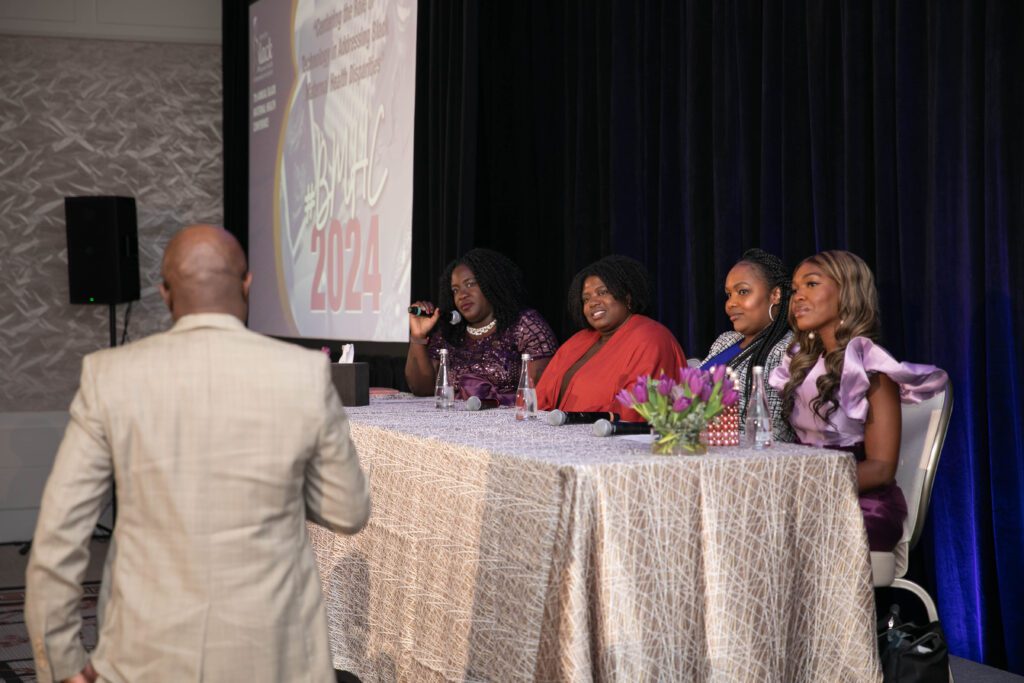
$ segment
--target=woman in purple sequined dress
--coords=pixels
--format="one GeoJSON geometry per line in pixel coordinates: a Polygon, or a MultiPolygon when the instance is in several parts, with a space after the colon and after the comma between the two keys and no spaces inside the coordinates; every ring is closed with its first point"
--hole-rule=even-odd
{"type": "Polygon", "coordinates": [[[410,315],[410,341],[406,366],[406,379],[413,393],[422,396],[433,395],[440,349],[447,348],[451,377],[459,398],[478,397],[484,401],[495,401],[503,405],[513,405],[522,365],[521,354],[531,353],[531,373],[535,384],[557,347],[557,341],[550,327],[536,310],[525,308],[526,292],[522,271],[501,253],[479,248],[471,250],[447,266],[440,280],[439,308],[426,301],[416,302],[430,317],[410,315]],[[439,320],[441,311],[458,310],[463,320],[454,326],[439,320]]]}
{"type": "Polygon", "coordinates": [[[769,382],[782,392],[784,411],[801,443],[855,453],[860,501],[871,551],[891,551],[901,539],[907,509],[904,497],[895,480],[901,436],[901,402],[915,403],[928,398],[946,387],[946,373],[932,366],[897,362],[886,350],[875,344],[879,329],[877,293],[871,271],[859,257],[846,251],[826,251],[804,260],[794,273],[789,317],[797,335],[783,362],[771,375],[769,382]]]}

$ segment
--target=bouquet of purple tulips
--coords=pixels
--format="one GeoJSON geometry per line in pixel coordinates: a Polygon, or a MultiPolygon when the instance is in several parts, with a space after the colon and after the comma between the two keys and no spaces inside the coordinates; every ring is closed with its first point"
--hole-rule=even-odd
{"type": "Polygon", "coordinates": [[[708,423],[722,412],[724,408],[735,404],[739,398],[735,388],[736,377],[722,364],[706,371],[696,368],[680,368],[676,379],[663,373],[657,378],[645,375],[638,377],[632,389],[623,389],[616,397],[620,404],[634,409],[653,427],[658,437],[652,446],[652,452],[662,454],[682,452],[693,454],[706,452],[706,445],[701,442],[700,435],[708,423]]]}

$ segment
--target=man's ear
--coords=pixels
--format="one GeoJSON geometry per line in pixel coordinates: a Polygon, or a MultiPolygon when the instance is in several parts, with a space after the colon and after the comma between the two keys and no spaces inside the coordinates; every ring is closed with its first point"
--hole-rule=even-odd
{"type": "Polygon", "coordinates": [[[158,287],[160,295],[169,311],[173,314],[173,306],[172,295],[169,287],[166,282],[161,282],[158,287]]]}
{"type": "Polygon", "coordinates": [[[252,279],[252,272],[247,272],[243,281],[243,297],[247,302],[252,279]]]}

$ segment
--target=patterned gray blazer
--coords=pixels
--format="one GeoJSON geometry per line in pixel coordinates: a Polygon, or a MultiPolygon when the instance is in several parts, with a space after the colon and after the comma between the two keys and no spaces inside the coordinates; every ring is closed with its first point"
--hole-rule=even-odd
{"type": "MultiPolygon", "coordinates": [[[[782,362],[786,349],[792,340],[792,333],[788,333],[777,342],[769,353],[765,361],[764,377],[768,404],[771,415],[773,430],[776,440],[795,443],[796,437],[788,422],[783,417],[783,405],[781,395],[767,383],[770,373],[782,362]]],[[[738,377],[738,384],[740,420],[740,433],[744,433],[744,422],[746,410],[746,378],[749,371],[750,357],[746,356],[734,368],[738,377]]],[[[719,353],[741,340],[744,336],[734,331],[728,331],[721,334],[712,345],[707,355],[702,361],[702,365],[719,353]]]]}

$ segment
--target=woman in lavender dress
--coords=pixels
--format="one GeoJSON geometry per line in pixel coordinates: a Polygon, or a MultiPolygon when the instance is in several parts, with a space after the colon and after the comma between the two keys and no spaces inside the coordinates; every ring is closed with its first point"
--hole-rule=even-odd
{"type": "Polygon", "coordinates": [[[465,399],[472,396],[506,405],[513,405],[522,365],[521,354],[531,353],[530,371],[535,384],[557,347],[557,341],[550,327],[537,311],[525,307],[526,291],[522,271],[501,253],[480,248],[471,250],[447,266],[440,280],[440,307],[426,301],[416,302],[429,316],[410,316],[410,341],[405,372],[407,381],[413,393],[422,396],[433,395],[440,349],[448,349],[450,374],[459,398],[465,399]],[[463,320],[454,326],[439,320],[441,311],[458,310],[463,320]]]}
{"type": "Polygon", "coordinates": [[[826,251],[804,260],[794,272],[789,318],[797,334],[785,360],[770,376],[771,385],[782,391],[784,411],[801,443],[849,451],[856,455],[858,488],[871,551],[891,551],[900,540],[907,511],[905,499],[895,480],[901,435],[901,402],[915,403],[928,398],[946,387],[946,373],[932,366],[897,362],[889,353],[875,343],[879,329],[877,293],[871,271],[859,257],[846,251],[826,251]]]}

